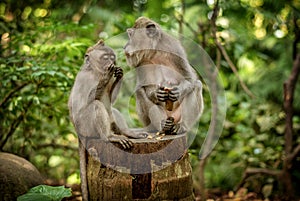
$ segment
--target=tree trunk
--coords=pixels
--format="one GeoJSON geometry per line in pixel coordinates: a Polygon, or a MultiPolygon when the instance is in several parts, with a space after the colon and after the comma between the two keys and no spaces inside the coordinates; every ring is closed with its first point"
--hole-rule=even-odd
{"type": "Polygon", "coordinates": [[[191,168],[187,151],[186,138],[184,134],[179,136],[166,136],[162,139],[155,139],[132,140],[134,143],[132,148],[128,151],[122,150],[120,145],[115,143],[107,143],[99,140],[89,143],[96,147],[98,156],[88,156],[87,172],[89,200],[106,200],[110,201],[117,200],[172,200],[188,201],[195,200],[192,188],[192,175],[191,168]]]}

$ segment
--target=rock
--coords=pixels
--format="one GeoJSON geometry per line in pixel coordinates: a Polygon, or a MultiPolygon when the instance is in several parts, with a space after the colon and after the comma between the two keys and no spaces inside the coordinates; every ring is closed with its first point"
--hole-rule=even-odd
{"type": "Polygon", "coordinates": [[[10,201],[17,200],[17,197],[27,192],[30,188],[44,183],[44,179],[36,168],[28,161],[18,156],[8,153],[0,152],[0,190],[1,194],[0,201],[10,201]]]}

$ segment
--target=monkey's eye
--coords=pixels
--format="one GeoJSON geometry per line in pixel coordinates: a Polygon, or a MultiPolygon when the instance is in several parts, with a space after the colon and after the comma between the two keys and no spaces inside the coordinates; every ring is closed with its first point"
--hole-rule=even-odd
{"type": "Polygon", "coordinates": [[[103,58],[104,60],[108,60],[109,58],[109,56],[108,55],[104,55],[103,58]]]}
{"type": "Polygon", "coordinates": [[[115,56],[113,55],[111,55],[110,58],[111,60],[115,60],[115,56]]]}

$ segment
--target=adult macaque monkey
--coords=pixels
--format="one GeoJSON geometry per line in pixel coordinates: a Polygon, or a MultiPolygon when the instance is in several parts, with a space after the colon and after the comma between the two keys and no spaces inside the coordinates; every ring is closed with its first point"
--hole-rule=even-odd
{"type": "Polygon", "coordinates": [[[133,27],[127,30],[129,39],[124,49],[128,65],[132,66],[136,68],[137,78],[136,96],[137,112],[144,125],[148,127],[148,131],[152,130],[167,134],[176,134],[188,131],[202,115],[203,108],[202,85],[195,71],[190,65],[185,52],[180,42],[176,39],[161,30],[160,26],[152,20],[144,17],[140,17],[136,21],[133,27]]]}
{"type": "Polygon", "coordinates": [[[88,192],[86,170],[86,149],[90,155],[97,155],[96,147],[89,147],[89,139],[97,139],[112,142],[120,143],[125,150],[132,146],[132,142],[127,137],[138,138],[143,138],[148,137],[143,133],[138,133],[134,132],[128,128],[126,122],[118,111],[112,108],[112,104],[116,98],[116,96],[120,87],[120,82],[123,75],[123,72],[121,68],[115,66],[116,62],[116,56],[111,48],[105,46],[103,41],[99,41],[97,44],[89,48],[86,53],[84,63],[79,73],[77,74],[75,82],[70,95],[68,106],[69,106],[70,116],[72,122],[79,137],[80,170],[81,176],[81,184],[83,199],[84,201],[88,201],[88,192]]]}

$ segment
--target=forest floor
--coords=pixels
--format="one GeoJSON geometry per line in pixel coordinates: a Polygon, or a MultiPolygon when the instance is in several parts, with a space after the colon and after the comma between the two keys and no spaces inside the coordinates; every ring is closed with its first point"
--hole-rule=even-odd
{"type": "MultiPolygon", "coordinates": [[[[206,201],[282,201],[286,200],[286,199],[278,197],[279,198],[271,198],[273,199],[265,198],[267,199],[262,198],[262,195],[260,195],[254,192],[248,192],[246,188],[242,188],[237,191],[238,192],[230,191],[222,191],[219,189],[209,189],[207,192],[207,196],[206,201]]],[[[65,187],[70,187],[72,190],[72,196],[68,198],[64,198],[63,201],[80,201],[82,200],[81,195],[80,186],[76,184],[75,185],[69,186],[68,185],[65,187]]],[[[201,201],[201,197],[196,191],[195,195],[196,201],[201,201]]]]}

